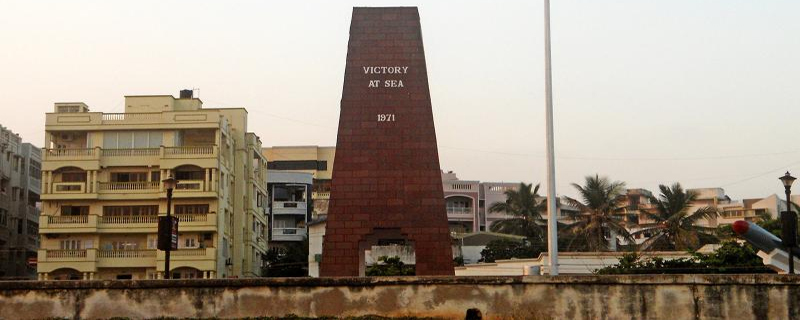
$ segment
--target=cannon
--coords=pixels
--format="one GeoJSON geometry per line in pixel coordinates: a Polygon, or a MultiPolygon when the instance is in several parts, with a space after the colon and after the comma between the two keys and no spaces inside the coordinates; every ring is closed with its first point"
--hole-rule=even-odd
{"type": "MultiPolygon", "coordinates": [[[[781,239],[752,222],[739,220],[733,223],[732,227],[735,232],[749,243],[759,250],[758,254],[763,260],[765,265],[772,268],[781,273],[788,273],[788,253],[785,248],[781,239]]],[[[794,247],[792,251],[794,258],[796,264],[800,262],[797,258],[800,254],[800,248],[794,247]]]]}

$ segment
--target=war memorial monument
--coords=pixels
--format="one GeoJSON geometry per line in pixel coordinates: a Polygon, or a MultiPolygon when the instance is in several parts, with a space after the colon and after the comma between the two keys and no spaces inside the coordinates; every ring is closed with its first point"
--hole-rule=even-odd
{"type": "Polygon", "coordinates": [[[453,275],[454,271],[443,193],[424,51],[418,10],[414,6],[388,8],[354,8],[352,16],[340,116],[327,226],[320,272],[320,276],[364,276],[364,252],[374,245],[389,244],[410,245],[416,252],[416,275],[453,275]]]}

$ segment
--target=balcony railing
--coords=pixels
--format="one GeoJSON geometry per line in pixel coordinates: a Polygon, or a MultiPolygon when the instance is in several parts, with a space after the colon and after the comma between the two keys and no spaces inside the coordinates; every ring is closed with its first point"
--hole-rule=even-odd
{"type": "Polygon", "coordinates": [[[274,204],[274,208],[278,208],[278,209],[282,208],[291,209],[306,209],[307,207],[307,202],[305,201],[275,201],[274,204]]]}
{"type": "Polygon", "coordinates": [[[196,249],[180,249],[176,251],[171,251],[171,256],[205,256],[206,254],[206,249],[204,248],[198,248],[196,249]]]}
{"type": "Polygon", "coordinates": [[[312,195],[312,199],[316,199],[325,200],[330,199],[330,192],[313,192],[312,195]]]}
{"type": "Polygon", "coordinates": [[[122,190],[127,191],[155,191],[159,190],[160,182],[158,181],[144,181],[140,182],[103,182],[99,183],[99,191],[120,191],[122,190]]]}
{"type": "Polygon", "coordinates": [[[214,155],[216,146],[212,145],[207,146],[189,146],[167,147],[164,148],[164,158],[182,158],[200,156],[207,156],[214,155]]]}
{"type": "Polygon", "coordinates": [[[161,119],[161,113],[103,113],[102,116],[102,123],[148,123],[159,122],[161,119]]]}
{"type": "Polygon", "coordinates": [[[102,155],[105,157],[131,157],[154,156],[159,156],[160,150],[159,148],[124,148],[122,149],[102,149],[102,155]]]}
{"type": "Polygon", "coordinates": [[[153,224],[158,222],[158,215],[139,215],[137,216],[100,216],[100,222],[104,224],[153,224]]]}
{"type": "Polygon", "coordinates": [[[50,149],[44,148],[42,153],[44,157],[43,161],[44,160],[68,160],[91,159],[96,157],[96,152],[94,148],[71,148],[67,149],[63,148],[50,149]]]}
{"type": "Polygon", "coordinates": [[[86,188],[86,182],[53,182],[53,193],[84,193],[86,188]]]}
{"type": "Polygon", "coordinates": [[[178,214],[174,215],[179,219],[179,222],[206,222],[208,218],[208,214],[202,213],[204,214],[178,214]]]}
{"type": "Polygon", "coordinates": [[[66,259],[83,258],[87,258],[87,250],[46,250],[46,258],[51,259],[66,259]]]}
{"type": "Polygon", "coordinates": [[[471,207],[447,207],[447,213],[450,214],[472,214],[473,212],[473,208],[471,207]]]}
{"type": "Polygon", "coordinates": [[[156,250],[149,249],[137,250],[98,250],[97,255],[100,258],[151,258],[156,256],[156,250]]]}
{"type": "Polygon", "coordinates": [[[47,218],[49,224],[84,224],[88,223],[88,215],[77,215],[75,216],[48,216],[47,218]]]}
{"type": "Polygon", "coordinates": [[[204,181],[202,180],[185,180],[183,181],[179,181],[175,189],[175,190],[180,191],[203,191],[204,189],[204,181]]]}

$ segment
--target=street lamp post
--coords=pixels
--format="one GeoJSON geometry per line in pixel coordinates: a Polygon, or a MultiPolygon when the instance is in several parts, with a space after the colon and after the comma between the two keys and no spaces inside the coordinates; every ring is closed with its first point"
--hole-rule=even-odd
{"type": "MultiPolygon", "coordinates": [[[[176,186],[178,181],[171,176],[170,176],[162,181],[166,190],[167,199],[166,218],[171,229],[174,223],[172,220],[173,218],[171,214],[171,203],[172,199],[173,191],[176,186]]],[[[165,279],[170,279],[170,252],[173,246],[170,245],[162,247],[165,252],[165,279]]],[[[170,232],[169,238],[171,244],[173,235],[170,232]]],[[[167,235],[162,234],[158,235],[162,237],[167,235]]],[[[160,234],[162,230],[159,230],[160,234]]]]}
{"type": "Polygon", "coordinates": [[[794,259],[792,249],[797,246],[797,237],[796,233],[797,229],[797,215],[792,211],[791,204],[791,187],[796,178],[790,175],[788,171],[783,176],[779,177],[785,188],[787,210],[781,213],[782,229],[782,241],[788,252],[788,256],[789,274],[794,274],[794,259]]]}

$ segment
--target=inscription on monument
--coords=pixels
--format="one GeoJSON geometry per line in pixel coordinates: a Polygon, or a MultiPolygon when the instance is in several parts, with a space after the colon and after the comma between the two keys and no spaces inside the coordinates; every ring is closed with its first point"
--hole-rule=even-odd
{"type": "MultiPolygon", "coordinates": [[[[409,67],[407,66],[364,66],[363,69],[365,74],[387,74],[391,75],[400,74],[407,74],[409,67]]],[[[371,88],[385,87],[388,88],[403,88],[405,87],[402,79],[374,79],[369,81],[368,87],[371,88]]]]}

